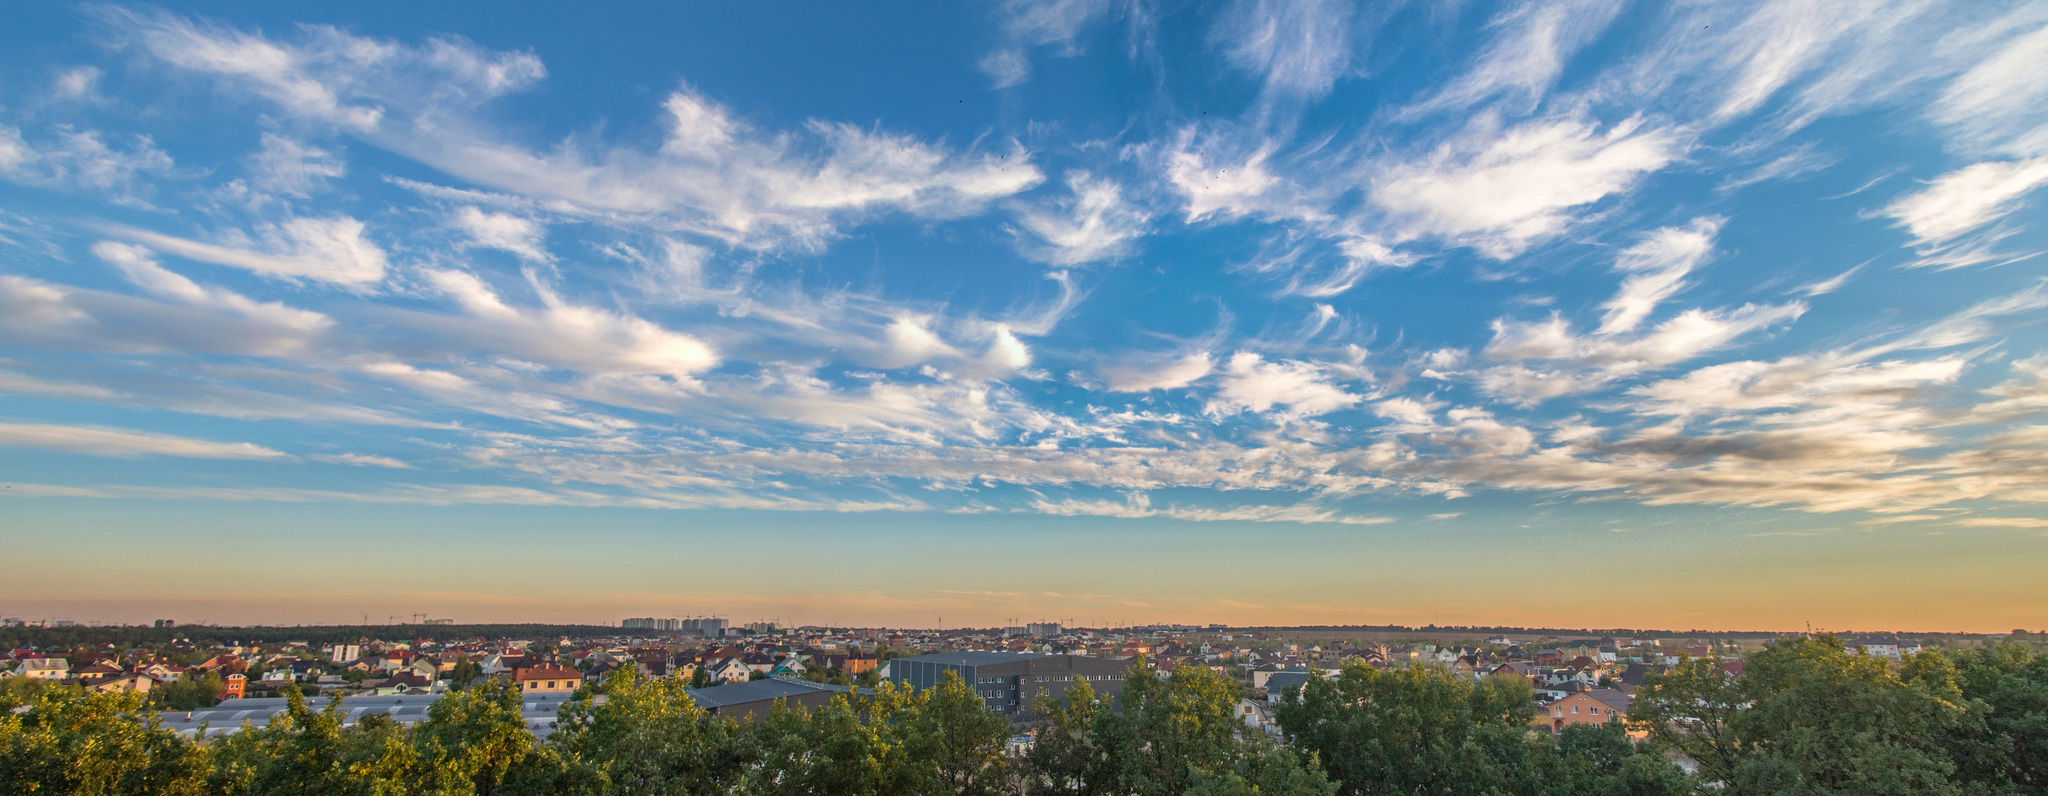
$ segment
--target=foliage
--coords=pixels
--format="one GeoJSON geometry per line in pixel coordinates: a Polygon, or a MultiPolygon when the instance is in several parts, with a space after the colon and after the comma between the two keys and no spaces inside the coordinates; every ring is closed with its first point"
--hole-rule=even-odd
{"type": "Polygon", "coordinates": [[[338,699],[319,709],[288,689],[288,709],[263,727],[216,728],[195,741],[161,727],[147,698],[22,679],[0,682],[0,780],[9,792],[36,794],[185,794],[339,796],[699,795],[1118,796],[1248,796],[1407,793],[1542,796],[1589,793],[1659,796],[1694,793],[2041,795],[2048,766],[2048,659],[2019,644],[1921,655],[1899,664],[1850,653],[1834,638],[1777,641],[1748,661],[1745,677],[1733,678],[1712,661],[1685,661],[1638,691],[1630,729],[1648,736],[1639,744],[1622,727],[1569,727],[1557,735],[1532,730],[1531,691],[1518,677],[1465,681],[1429,666],[1378,671],[1355,662],[1284,697],[1277,713],[1290,745],[1281,746],[1237,719],[1237,685],[1209,668],[1184,665],[1165,677],[1134,665],[1115,698],[1103,698],[1085,681],[1074,682],[1063,701],[1039,699],[1034,744],[1020,757],[1005,753],[1013,727],[957,676],[921,693],[889,685],[841,694],[819,708],[781,705],[749,723],[711,715],[693,702],[682,681],[619,669],[601,686],[586,686],[559,712],[551,737],[538,741],[523,722],[520,693],[506,681],[484,678],[435,702],[424,720],[410,728],[374,711],[350,722],[338,699]],[[1668,752],[1698,760],[1702,774],[1688,778],[1664,756],[1668,752]]]}
{"type": "Polygon", "coordinates": [[[449,673],[450,688],[456,690],[466,688],[469,684],[483,676],[481,666],[477,663],[470,660],[466,655],[460,657],[449,673]]]}
{"type": "Polygon", "coordinates": [[[271,645],[302,642],[316,646],[337,643],[352,643],[375,638],[436,642],[489,638],[584,638],[617,636],[620,628],[588,625],[481,624],[473,625],[383,625],[275,627],[220,627],[204,625],[182,625],[165,628],[137,626],[90,627],[0,627],[0,648],[31,647],[37,649],[76,649],[155,648],[169,646],[175,640],[186,640],[201,646],[232,643],[271,645]]]}
{"type": "Polygon", "coordinates": [[[219,703],[224,687],[223,678],[217,673],[208,673],[196,678],[188,671],[178,679],[152,690],[151,699],[162,709],[172,711],[187,711],[213,706],[219,703]]]}
{"type": "Polygon", "coordinates": [[[1744,677],[1731,677],[1709,660],[1686,660],[1667,674],[1650,676],[1630,712],[1631,724],[1645,729],[1654,744],[1699,761],[1701,778],[1733,794],[2043,794],[2044,752],[2048,752],[2048,666],[2022,646],[2008,644],[1962,654],[1955,661],[1938,651],[1915,656],[1895,668],[1882,658],[1855,654],[1832,635],[1777,640],[1747,661],[1744,677]]]}
{"type": "Polygon", "coordinates": [[[1296,694],[1287,694],[1277,711],[1278,722],[1297,747],[1314,751],[1343,794],[1422,793],[1443,794],[1522,794],[1540,796],[1593,793],[1657,796],[1691,793],[1693,787],[1679,768],[1651,750],[1639,749],[1619,727],[1572,726],[1555,736],[1530,729],[1535,713],[1532,688],[1526,679],[1489,677],[1469,682],[1437,667],[1411,666],[1384,672],[1352,660],[1331,680],[1312,679],[1296,694]]]}
{"type": "Polygon", "coordinates": [[[689,699],[681,682],[673,679],[642,679],[633,666],[616,669],[599,689],[606,700],[596,705],[595,694],[581,694],[560,710],[551,743],[590,792],[606,794],[707,794],[724,792],[724,783],[734,780],[746,759],[738,744],[738,728],[730,721],[710,718],[689,699]]]}
{"type": "Polygon", "coordinates": [[[1215,794],[1276,793],[1324,796],[1335,792],[1334,785],[1311,763],[1246,729],[1234,715],[1239,693],[1237,683],[1207,667],[1184,666],[1163,677],[1153,674],[1140,660],[1129,670],[1115,705],[1099,701],[1086,680],[1073,684],[1064,706],[1042,698],[1037,709],[1041,717],[1036,742],[1027,756],[1026,790],[1034,794],[1131,794],[1135,796],[1166,796],[1193,792],[1215,794]]]}
{"type": "Polygon", "coordinates": [[[21,700],[0,714],[0,779],[15,793],[75,794],[89,796],[199,794],[207,764],[205,752],[160,727],[140,694],[99,693],[64,687],[16,688],[11,684],[1,704],[21,700]]]}

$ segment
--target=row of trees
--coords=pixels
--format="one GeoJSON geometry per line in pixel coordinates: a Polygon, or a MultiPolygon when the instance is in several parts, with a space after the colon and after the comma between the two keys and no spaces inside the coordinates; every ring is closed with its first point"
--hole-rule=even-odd
{"type": "Polygon", "coordinates": [[[1699,762],[1699,779],[1714,782],[1731,794],[2048,794],[2048,657],[2016,643],[1914,656],[1896,668],[1881,658],[1855,655],[1830,635],[1779,640],[1748,660],[1742,677],[1734,677],[1710,660],[1686,661],[1667,674],[1652,678],[1638,694],[1629,719],[1648,732],[1651,743],[1699,762]]]}
{"type": "Polygon", "coordinates": [[[2048,659],[2015,644],[1950,656],[1931,652],[1898,667],[1847,652],[1836,639],[1786,640],[1749,659],[1746,676],[1735,679],[1709,661],[1687,662],[1639,690],[1631,726],[1648,737],[1638,744],[1620,727],[1571,727],[1556,735],[1529,729],[1536,713],[1527,682],[1510,677],[1463,681],[1440,669],[1413,667],[1382,672],[1354,662],[1334,678],[1312,681],[1277,709],[1284,747],[1240,722],[1236,684],[1206,667],[1183,667],[1163,677],[1135,667],[1114,705],[1077,683],[1064,702],[1041,701],[1035,744],[1019,756],[1008,751],[1012,727],[957,677],[919,694],[882,684],[871,694],[848,694],[814,710],[777,708],[757,723],[741,724],[705,714],[675,679],[640,679],[630,667],[563,707],[551,737],[537,741],[522,722],[519,693],[491,678],[436,701],[425,720],[408,728],[374,713],[347,727],[336,704],[317,711],[295,697],[288,712],[270,723],[190,742],[158,726],[142,698],[12,683],[0,688],[0,780],[16,792],[59,794],[848,794],[1014,794],[1087,796],[1418,794],[1918,794],[2048,794],[2048,659]],[[1672,760],[1677,754],[1699,763],[1689,776],[1672,760]]]}
{"type": "Polygon", "coordinates": [[[758,723],[742,724],[705,714],[675,679],[641,679],[630,666],[617,671],[601,689],[604,700],[584,693],[560,710],[551,737],[538,741],[523,722],[520,693],[503,680],[487,679],[435,701],[424,720],[409,727],[374,713],[346,726],[339,702],[317,711],[293,693],[287,711],[262,727],[248,726],[194,742],[163,728],[143,697],[12,681],[0,690],[0,779],[16,792],[44,794],[430,794],[500,796],[519,794],[844,794],[851,796],[1014,793],[1025,783],[1044,793],[1331,793],[1321,772],[1262,738],[1239,740],[1233,717],[1235,686],[1210,670],[1189,668],[1168,678],[1132,680],[1119,713],[1084,691],[1056,709],[1064,720],[1059,738],[1018,759],[1007,748],[1014,728],[956,676],[923,693],[881,684],[872,694],[845,695],[818,709],[777,708],[758,723]]]}
{"type": "Polygon", "coordinates": [[[464,625],[381,625],[237,626],[181,625],[170,627],[126,626],[0,627],[0,646],[42,649],[90,649],[163,648],[181,639],[199,647],[236,643],[274,645],[301,641],[315,646],[337,643],[354,643],[377,638],[449,642],[473,639],[590,638],[633,634],[620,628],[590,625],[506,624],[472,624],[464,625]]]}

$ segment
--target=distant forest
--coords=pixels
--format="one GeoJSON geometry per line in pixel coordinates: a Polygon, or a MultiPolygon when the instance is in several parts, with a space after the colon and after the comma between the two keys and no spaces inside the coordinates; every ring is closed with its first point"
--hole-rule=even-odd
{"type": "Polygon", "coordinates": [[[531,624],[471,624],[463,625],[337,625],[226,627],[189,625],[162,628],[139,626],[12,627],[0,628],[0,646],[71,649],[111,644],[118,648],[154,648],[185,638],[196,645],[229,643],[266,644],[305,642],[315,645],[356,642],[365,639],[447,641],[480,638],[534,639],[546,638],[583,638],[621,634],[621,629],[607,626],[531,624]]]}

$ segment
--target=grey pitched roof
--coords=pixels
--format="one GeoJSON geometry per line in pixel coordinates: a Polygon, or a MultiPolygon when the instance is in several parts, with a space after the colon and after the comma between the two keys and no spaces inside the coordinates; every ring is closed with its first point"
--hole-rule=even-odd
{"type": "Polygon", "coordinates": [[[825,691],[832,692],[846,692],[846,687],[793,679],[775,678],[685,690],[698,706],[707,709],[738,704],[766,701],[825,691]]]}
{"type": "Polygon", "coordinates": [[[1302,671],[1284,671],[1275,673],[1267,680],[1266,687],[1269,693],[1279,693],[1289,688],[1304,687],[1309,677],[1309,673],[1302,671]]]}
{"type": "Polygon", "coordinates": [[[1597,688],[1587,691],[1587,695],[1604,703],[1618,711],[1627,711],[1632,703],[1632,697],[1615,689],[1597,688]]]}

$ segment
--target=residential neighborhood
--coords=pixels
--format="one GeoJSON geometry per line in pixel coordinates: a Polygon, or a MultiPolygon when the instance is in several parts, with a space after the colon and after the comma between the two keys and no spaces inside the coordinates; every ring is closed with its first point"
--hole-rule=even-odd
{"type": "MultiPolygon", "coordinates": [[[[1732,675],[1741,675],[1745,657],[1774,636],[1611,632],[1595,635],[1428,630],[1355,633],[1293,629],[1174,625],[1101,629],[1067,628],[1053,621],[989,629],[785,628],[763,621],[735,627],[724,619],[636,619],[588,635],[431,641],[407,637],[404,626],[375,630],[354,641],[202,644],[175,638],[167,646],[120,649],[12,649],[0,663],[0,678],[31,678],[107,692],[155,693],[161,702],[184,710],[230,708],[238,701],[260,718],[291,690],[309,698],[343,697],[350,706],[388,704],[394,709],[435,697],[485,679],[504,679],[520,692],[551,705],[628,667],[640,677],[688,682],[693,698],[719,716],[762,716],[774,700],[811,706],[834,694],[889,682],[920,689],[933,687],[944,670],[962,674],[992,710],[1025,725],[1039,697],[1061,698],[1075,681],[1087,681],[1096,693],[1113,695],[1134,664],[1159,674],[1196,666],[1228,676],[1244,690],[1238,714],[1247,728],[1278,738],[1274,707],[1313,680],[1335,677],[1348,661],[1380,670],[1417,666],[1438,668],[1459,679],[1515,678],[1527,681],[1536,702],[1534,729],[1556,733],[1570,725],[1619,723],[1644,680],[1689,659],[1710,659],[1732,675]],[[171,689],[188,692],[182,698],[164,699],[171,689]]],[[[1849,639],[1859,654],[1895,661],[1923,650],[1921,638],[1870,634],[1849,639]]]]}

